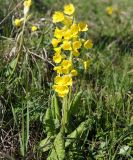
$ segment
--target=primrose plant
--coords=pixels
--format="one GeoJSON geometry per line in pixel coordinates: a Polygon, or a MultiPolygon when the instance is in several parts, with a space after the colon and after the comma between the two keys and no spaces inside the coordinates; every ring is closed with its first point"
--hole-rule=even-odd
{"type": "Polygon", "coordinates": [[[89,123],[88,120],[80,124],[74,131],[69,134],[69,125],[71,117],[77,106],[82,95],[82,91],[79,91],[74,97],[73,92],[72,86],[73,88],[73,81],[78,74],[78,69],[76,69],[77,65],[76,61],[82,59],[83,64],[86,71],[88,65],[88,61],[81,58],[86,56],[81,56],[81,50],[87,50],[93,48],[93,43],[91,39],[86,40],[82,38],[84,33],[88,30],[88,26],[86,23],[82,22],[77,23],[74,17],[75,9],[74,4],[66,4],[64,7],[64,12],[56,11],[53,15],[52,19],[55,26],[54,34],[52,39],[53,51],[54,49],[53,61],[55,65],[54,68],[56,75],[54,79],[54,83],[52,87],[55,92],[52,98],[51,108],[48,108],[45,115],[44,122],[46,126],[47,138],[41,141],[40,145],[43,149],[44,152],[50,150],[50,153],[48,157],[48,160],[58,159],[63,160],[66,154],[65,148],[69,146],[72,142],[74,138],[81,134],[82,131],[86,128],[85,126],[89,123]],[[62,104],[61,109],[58,104],[58,100],[59,98],[62,104]]]}

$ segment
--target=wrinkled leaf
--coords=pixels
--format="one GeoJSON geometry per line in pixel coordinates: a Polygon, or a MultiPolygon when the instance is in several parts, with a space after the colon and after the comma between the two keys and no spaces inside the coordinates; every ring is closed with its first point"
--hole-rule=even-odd
{"type": "Polygon", "coordinates": [[[56,137],[53,145],[51,153],[47,159],[48,160],[64,160],[65,158],[65,144],[62,132],[59,132],[59,133],[56,137]]]}
{"type": "Polygon", "coordinates": [[[91,120],[87,120],[83,122],[72,132],[72,133],[67,136],[67,139],[65,143],[65,147],[67,147],[72,143],[76,140],[75,139],[79,137],[84,131],[88,129],[89,125],[91,128],[92,123],[91,120]]]}
{"type": "Polygon", "coordinates": [[[41,151],[45,152],[51,149],[52,144],[51,143],[51,138],[53,137],[48,137],[46,138],[40,142],[39,147],[43,150],[41,151]]]}
{"type": "Polygon", "coordinates": [[[81,91],[77,93],[73,99],[70,105],[68,114],[69,118],[74,112],[74,114],[78,112],[78,108],[81,98],[83,92],[81,91]]]}
{"type": "Polygon", "coordinates": [[[59,120],[60,122],[61,118],[59,108],[58,101],[56,95],[54,93],[54,100],[55,112],[55,118],[59,120]]]}
{"type": "Polygon", "coordinates": [[[54,98],[54,94],[51,99],[51,106],[52,116],[54,120],[56,118],[55,113],[55,109],[54,98]]]}
{"type": "Polygon", "coordinates": [[[55,93],[52,97],[51,102],[51,106],[52,116],[54,121],[55,129],[59,128],[60,127],[61,117],[59,109],[58,101],[56,96],[55,93]]]}
{"type": "Polygon", "coordinates": [[[50,137],[54,135],[55,133],[55,129],[54,122],[52,116],[51,110],[52,109],[48,108],[45,115],[44,120],[44,124],[45,122],[46,128],[47,136],[50,137]]]}

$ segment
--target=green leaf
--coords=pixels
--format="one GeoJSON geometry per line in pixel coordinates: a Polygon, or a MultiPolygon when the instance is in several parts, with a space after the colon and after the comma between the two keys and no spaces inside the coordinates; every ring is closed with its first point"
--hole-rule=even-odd
{"type": "Polygon", "coordinates": [[[61,117],[59,109],[58,101],[56,96],[55,93],[52,97],[51,104],[52,118],[53,116],[54,124],[56,129],[59,128],[61,120],[61,117]]]}
{"type": "Polygon", "coordinates": [[[51,138],[53,137],[48,137],[44,139],[40,142],[39,147],[43,150],[41,151],[45,152],[51,149],[52,146],[51,142],[51,138]]]}
{"type": "Polygon", "coordinates": [[[45,115],[44,120],[46,127],[47,136],[50,137],[54,135],[55,134],[55,130],[54,121],[52,117],[52,113],[50,108],[48,108],[45,115]]]}
{"type": "Polygon", "coordinates": [[[59,120],[60,122],[61,118],[61,117],[59,109],[58,101],[56,95],[54,93],[54,99],[55,113],[55,118],[59,120]]]}
{"type": "Polygon", "coordinates": [[[59,132],[59,133],[56,137],[53,145],[51,153],[47,159],[48,160],[64,160],[65,158],[65,144],[62,132],[59,132]]]}
{"type": "Polygon", "coordinates": [[[9,64],[12,69],[15,69],[16,65],[17,65],[18,59],[16,58],[9,64]]]}
{"type": "Polygon", "coordinates": [[[91,119],[87,120],[81,123],[72,133],[67,136],[67,139],[65,143],[65,147],[67,147],[72,143],[76,140],[74,139],[77,139],[84,131],[88,129],[88,127],[92,125],[92,121],[90,120],[91,119]]]}
{"type": "Polygon", "coordinates": [[[75,95],[75,96],[72,101],[69,108],[68,116],[69,116],[70,118],[73,113],[77,113],[79,104],[81,99],[82,93],[84,92],[80,91],[75,95]]]}
{"type": "Polygon", "coordinates": [[[55,117],[55,109],[54,98],[54,94],[51,99],[51,110],[53,119],[55,119],[56,115],[55,117]]]}

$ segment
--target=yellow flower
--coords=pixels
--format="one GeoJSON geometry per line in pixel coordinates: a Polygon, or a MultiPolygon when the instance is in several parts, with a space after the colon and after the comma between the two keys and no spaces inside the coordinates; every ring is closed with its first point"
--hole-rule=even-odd
{"type": "Polygon", "coordinates": [[[72,62],[69,60],[63,60],[61,64],[62,68],[62,72],[65,74],[68,74],[69,72],[72,67],[72,62]]]}
{"type": "Polygon", "coordinates": [[[53,47],[57,47],[57,46],[60,42],[61,41],[55,38],[53,38],[51,44],[52,42],[53,47]]]}
{"type": "Polygon", "coordinates": [[[63,41],[62,48],[62,49],[67,50],[72,50],[71,43],[70,41],[63,41]]]}
{"type": "MultiPolygon", "coordinates": [[[[64,93],[58,93],[59,97],[63,97],[62,98],[66,96],[68,94],[64,93]]],[[[69,90],[68,91],[69,93],[69,90]]]]}
{"type": "Polygon", "coordinates": [[[81,54],[80,53],[77,49],[75,50],[73,50],[72,53],[75,57],[77,57],[81,54]]]}
{"type": "Polygon", "coordinates": [[[62,76],[56,76],[54,80],[55,84],[53,87],[54,90],[58,93],[60,97],[63,97],[68,94],[69,91],[69,87],[67,86],[72,86],[72,77],[69,75],[66,75],[62,76]]]}
{"type": "Polygon", "coordinates": [[[72,80],[71,76],[67,75],[63,75],[65,76],[56,76],[54,80],[55,84],[60,85],[72,86],[72,80]]]}
{"type": "Polygon", "coordinates": [[[86,72],[89,66],[90,66],[90,62],[92,61],[88,60],[83,62],[84,69],[86,72]]]}
{"type": "Polygon", "coordinates": [[[72,66],[72,62],[69,60],[63,60],[61,64],[64,68],[65,67],[70,68],[72,66]]]}
{"type": "Polygon", "coordinates": [[[70,3],[70,4],[65,5],[64,8],[64,13],[68,15],[72,15],[75,11],[75,9],[74,5],[70,3]]]}
{"type": "Polygon", "coordinates": [[[73,17],[67,16],[65,16],[64,19],[63,24],[68,27],[71,25],[72,25],[73,17]]]}
{"type": "Polygon", "coordinates": [[[81,48],[82,44],[80,41],[77,41],[73,42],[73,49],[76,50],[80,48],[81,48]]]}
{"type": "Polygon", "coordinates": [[[82,22],[81,21],[78,25],[79,29],[79,31],[87,31],[88,29],[88,25],[86,23],[82,22]]]}
{"type": "Polygon", "coordinates": [[[28,12],[32,3],[32,1],[30,0],[25,0],[24,3],[24,15],[27,15],[28,12]]]}
{"type": "Polygon", "coordinates": [[[65,75],[64,77],[63,75],[64,83],[65,85],[72,86],[72,77],[69,75],[65,75]]]}
{"type": "Polygon", "coordinates": [[[57,27],[56,28],[54,32],[54,37],[56,37],[58,39],[62,39],[63,34],[63,30],[62,30],[57,27]]]}
{"type": "Polygon", "coordinates": [[[19,19],[15,19],[14,24],[16,27],[20,27],[22,23],[23,19],[23,18],[19,19]]]}
{"type": "Polygon", "coordinates": [[[57,66],[55,68],[54,66],[54,70],[59,74],[62,74],[62,67],[61,66],[57,66]]]}
{"type": "Polygon", "coordinates": [[[62,12],[58,11],[56,11],[53,16],[53,23],[62,22],[64,19],[64,14],[62,12]]]}
{"type": "Polygon", "coordinates": [[[60,97],[63,97],[67,95],[69,91],[69,87],[65,85],[60,85],[62,86],[58,85],[53,85],[53,89],[57,92],[60,97]]]}
{"type": "Polygon", "coordinates": [[[34,32],[38,29],[37,26],[32,26],[31,29],[32,32],[34,32]]]}
{"type": "Polygon", "coordinates": [[[77,76],[78,74],[78,73],[74,68],[71,72],[72,77],[73,76],[77,76]]]}
{"type": "Polygon", "coordinates": [[[70,30],[66,30],[65,32],[64,30],[63,36],[65,40],[67,40],[71,39],[71,31],[70,30]]]}
{"type": "Polygon", "coordinates": [[[61,54],[61,47],[56,47],[58,48],[54,48],[54,51],[59,54],[60,52],[61,54]]]}
{"type": "Polygon", "coordinates": [[[85,40],[84,47],[87,49],[91,49],[93,47],[93,43],[91,39],[90,39],[86,41],[85,40]]]}
{"type": "Polygon", "coordinates": [[[70,30],[71,28],[71,33],[74,37],[77,33],[78,35],[79,30],[78,25],[74,23],[71,27],[70,30]]]}
{"type": "Polygon", "coordinates": [[[106,12],[108,15],[112,15],[113,13],[113,8],[114,7],[110,6],[106,8],[106,12]]]}
{"type": "Polygon", "coordinates": [[[73,41],[77,41],[79,39],[78,35],[76,35],[72,37],[73,39],[73,41]]]}
{"type": "Polygon", "coordinates": [[[56,63],[60,63],[62,59],[62,57],[59,53],[55,53],[55,55],[53,57],[53,61],[56,63]]]}

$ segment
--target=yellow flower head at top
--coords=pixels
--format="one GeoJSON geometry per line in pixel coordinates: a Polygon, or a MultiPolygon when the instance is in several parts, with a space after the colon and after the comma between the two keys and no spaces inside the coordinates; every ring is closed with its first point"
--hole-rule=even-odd
{"type": "Polygon", "coordinates": [[[75,11],[75,6],[74,8],[73,4],[69,3],[71,4],[66,4],[64,7],[64,13],[68,15],[72,15],[75,11]]]}
{"type": "MultiPolygon", "coordinates": [[[[79,63],[75,63],[75,61],[79,61],[83,57],[78,57],[82,52],[82,48],[90,49],[93,47],[93,43],[91,39],[86,40],[82,38],[82,33],[80,32],[85,32],[89,29],[87,24],[83,22],[77,23],[74,18],[75,7],[71,3],[64,6],[64,12],[56,11],[53,15],[52,20],[53,18],[53,23],[55,23],[62,22],[58,25],[57,23],[55,30],[54,31],[54,37],[53,37],[51,42],[53,46],[53,50],[56,52],[53,56],[53,60],[55,64],[54,69],[57,75],[56,76],[54,82],[53,89],[57,92],[58,96],[63,97],[67,95],[71,89],[73,81],[72,82],[73,77],[78,75],[78,70],[77,70],[73,67],[79,63]]],[[[85,70],[88,68],[89,64],[88,60],[82,63],[85,70]]],[[[84,56],[85,60],[86,56],[84,56]]]]}
{"type": "Polygon", "coordinates": [[[53,23],[63,22],[62,21],[64,20],[64,16],[63,12],[57,11],[53,14],[53,23]]]}
{"type": "Polygon", "coordinates": [[[106,12],[108,15],[112,15],[113,13],[113,8],[114,7],[110,6],[106,8],[106,12]]]}

